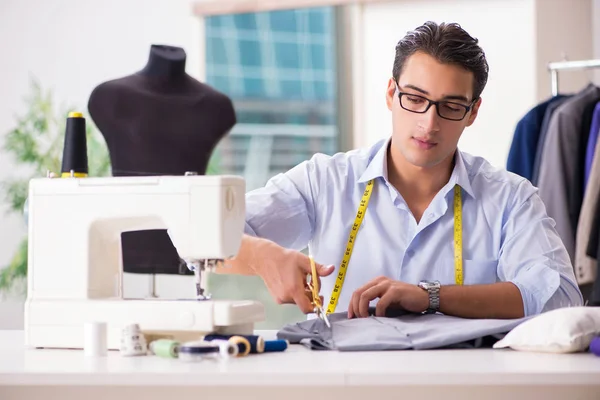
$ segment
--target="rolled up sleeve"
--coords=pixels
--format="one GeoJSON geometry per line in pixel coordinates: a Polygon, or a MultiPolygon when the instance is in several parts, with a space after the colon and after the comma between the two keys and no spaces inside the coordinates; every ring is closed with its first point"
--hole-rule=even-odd
{"type": "Polygon", "coordinates": [[[299,250],[306,247],[314,229],[315,213],[315,207],[314,200],[319,188],[315,171],[317,167],[315,158],[300,164],[285,173],[278,174],[270,179],[265,186],[246,193],[246,216],[245,233],[249,235],[268,239],[284,247],[299,250]]]}
{"type": "Polygon", "coordinates": [[[503,240],[498,267],[499,280],[511,282],[517,286],[522,296],[525,316],[535,315],[556,308],[583,305],[582,295],[576,283],[572,265],[565,247],[555,229],[554,220],[547,216],[545,207],[536,190],[529,182],[524,181],[517,188],[514,198],[514,206],[507,214],[503,224],[503,240]]]}

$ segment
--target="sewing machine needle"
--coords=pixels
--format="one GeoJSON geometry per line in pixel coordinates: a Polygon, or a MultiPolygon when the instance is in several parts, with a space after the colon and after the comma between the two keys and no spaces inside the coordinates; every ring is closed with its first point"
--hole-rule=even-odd
{"type": "Polygon", "coordinates": [[[200,267],[201,266],[197,265],[194,271],[195,277],[195,283],[196,287],[197,297],[200,297],[202,294],[201,275],[200,271],[200,267]]]}

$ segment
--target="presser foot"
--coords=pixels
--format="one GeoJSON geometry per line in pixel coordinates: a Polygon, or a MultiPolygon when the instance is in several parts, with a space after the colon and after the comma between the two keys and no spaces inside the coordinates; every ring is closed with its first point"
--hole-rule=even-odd
{"type": "Polygon", "coordinates": [[[197,284],[196,286],[196,290],[197,296],[196,294],[196,299],[200,301],[209,300],[213,297],[212,296],[210,293],[206,293],[204,289],[201,285],[197,284]]]}
{"type": "Polygon", "coordinates": [[[222,263],[222,260],[213,260],[206,259],[202,260],[185,260],[187,266],[189,270],[194,272],[195,279],[196,299],[200,301],[209,300],[212,298],[212,295],[206,291],[206,275],[210,272],[214,272],[214,271],[219,263],[222,263]]]}

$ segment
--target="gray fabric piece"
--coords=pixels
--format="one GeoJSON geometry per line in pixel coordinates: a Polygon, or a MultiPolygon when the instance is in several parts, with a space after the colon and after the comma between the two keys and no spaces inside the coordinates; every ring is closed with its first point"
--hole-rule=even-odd
{"type": "Polygon", "coordinates": [[[551,117],[543,149],[543,157],[540,164],[538,185],[539,195],[546,207],[548,216],[554,219],[556,230],[561,238],[569,255],[571,262],[574,262],[575,252],[576,221],[571,221],[569,202],[569,192],[574,190],[577,167],[578,158],[583,119],[583,112],[587,105],[600,99],[600,88],[590,84],[583,90],[559,106],[551,117]]]}
{"type": "Polygon", "coordinates": [[[393,318],[374,317],[347,319],[345,313],[330,314],[331,329],[327,327],[319,318],[288,325],[278,332],[278,338],[285,339],[295,344],[302,344],[312,349],[319,350],[360,351],[424,349],[447,348],[466,348],[483,347],[487,342],[489,347],[516,326],[530,318],[510,319],[468,319],[438,314],[411,314],[393,318]]]}

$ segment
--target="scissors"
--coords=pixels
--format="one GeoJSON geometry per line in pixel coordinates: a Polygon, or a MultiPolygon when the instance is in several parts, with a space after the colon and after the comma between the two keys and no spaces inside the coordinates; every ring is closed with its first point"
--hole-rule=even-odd
{"type": "Polygon", "coordinates": [[[313,257],[309,256],[310,261],[311,265],[311,271],[312,275],[311,278],[311,282],[307,284],[308,288],[312,293],[312,303],[314,307],[314,312],[320,319],[324,321],[328,328],[332,328],[326,313],[323,308],[319,294],[319,286],[315,263],[313,257]]]}

